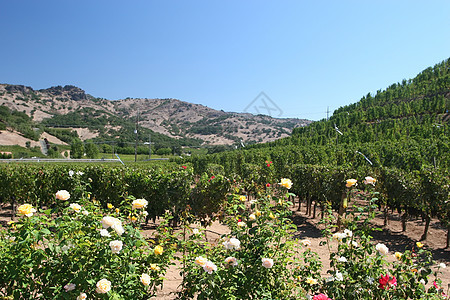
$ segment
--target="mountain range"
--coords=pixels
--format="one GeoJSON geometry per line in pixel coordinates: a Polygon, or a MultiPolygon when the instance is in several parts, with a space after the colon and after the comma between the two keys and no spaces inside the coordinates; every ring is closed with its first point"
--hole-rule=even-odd
{"type": "MultiPolygon", "coordinates": [[[[2,128],[34,140],[41,138],[44,132],[51,135],[62,136],[66,135],[66,139],[62,138],[61,143],[70,141],[67,136],[77,137],[83,140],[88,140],[100,143],[104,141],[109,142],[113,140],[131,143],[135,139],[134,130],[138,121],[138,138],[141,143],[148,141],[150,134],[156,148],[174,145],[184,146],[233,145],[266,142],[289,136],[294,128],[305,126],[312,122],[308,120],[291,118],[287,119],[275,118],[265,115],[255,115],[247,113],[226,112],[213,109],[203,105],[190,103],[171,98],[165,99],[130,98],[115,100],[93,97],[80,88],[72,85],[60,86],[37,90],[23,85],[0,84],[0,106],[6,107],[11,111],[23,113],[29,118],[29,124],[39,136],[23,133],[31,130],[8,121],[6,117],[0,116],[0,124],[2,128]],[[65,130],[64,134],[58,133],[65,130]]],[[[0,146],[5,144],[0,134],[0,146]]],[[[52,139],[52,143],[59,143],[58,139],[52,139]]]]}

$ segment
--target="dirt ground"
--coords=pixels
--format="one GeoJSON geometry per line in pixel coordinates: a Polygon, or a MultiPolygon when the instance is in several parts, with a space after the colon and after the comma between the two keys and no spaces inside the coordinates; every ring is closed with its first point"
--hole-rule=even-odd
{"type": "MultiPolygon", "coordinates": [[[[396,214],[390,215],[388,226],[383,228],[383,220],[381,212],[373,221],[374,227],[379,227],[384,230],[373,232],[373,243],[383,243],[387,245],[389,249],[388,261],[395,261],[393,254],[397,251],[402,252],[406,249],[411,249],[420,238],[424,229],[424,223],[418,220],[408,222],[407,228],[407,232],[401,232],[401,224],[399,216],[396,214]]],[[[320,246],[320,242],[325,240],[321,235],[320,213],[317,213],[316,220],[310,217],[305,215],[305,205],[302,205],[302,210],[298,211],[293,207],[293,220],[297,227],[297,232],[294,238],[303,239],[309,239],[311,242],[311,248],[318,253],[321,258],[324,265],[322,271],[323,276],[328,276],[327,271],[329,267],[329,252],[327,246],[320,246]]],[[[442,273],[440,277],[443,282],[443,286],[446,291],[450,284],[450,249],[445,249],[446,237],[447,232],[442,228],[437,220],[433,220],[430,227],[427,240],[423,242],[428,249],[431,250],[434,259],[439,263],[444,262],[448,268],[441,269],[442,273]]],[[[175,299],[174,293],[179,288],[182,279],[179,273],[178,264],[170,268],[166,274],[163,288],[154,299],[160,299],[164,300],[175,299]]],[[[219,239],[222,234],[228,233],[228,228],[216,222],[206,228],[206,238],[211,242],[219,239]]],[[[4,207],[0,212],[0,225],[4,227],[11,218],[11,212],[10,207],[4,207]]],[[[153,233],[153,229],[145,229],[143,233],[149,237],[153,233]]],[[[336,250],[336,244],[334,244],[331,251],[336,250]]],[[[432,281],[431,275],[429,280],[432,281]]]]}

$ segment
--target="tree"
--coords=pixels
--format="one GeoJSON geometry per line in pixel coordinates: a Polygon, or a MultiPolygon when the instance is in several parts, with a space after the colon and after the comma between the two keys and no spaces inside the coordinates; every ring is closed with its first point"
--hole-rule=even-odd
{"type": "Polygon", "coordinates": [[[89,158],[96,158],[99,152],[99,150],[97,146],[95,144],[91,143],[87,143],[85,147],[86,156],[89,158]]]}
{"type": "Polygon", "coordinates": [[[82,158],[84,154],[84,147],[83,143],[80,139],[76,138],[72,140],[71,149],[71,154],[72,158],[82,158]]]}

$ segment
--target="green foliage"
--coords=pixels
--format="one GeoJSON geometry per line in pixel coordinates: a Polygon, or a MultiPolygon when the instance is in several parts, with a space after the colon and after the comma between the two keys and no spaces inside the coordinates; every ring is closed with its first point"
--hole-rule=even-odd
{"type": "Polygon", "coordinates": [[[172,150],[169,148],[161,148],[157,150],[156,153],[158,155],[168,155],[172,154],[172,150]]]}
{"type": "Polygon", "coordinates": [[[31,118],[25,113],[10,109],[6,106],[2,105],[0,108],[0,130],[4,130],[10,128],[19,132],[25,137],[34,140],[38,140],[39,134],[33,130],[33,123],[31,118]]]}
{"type": "MultiPolygon", "coordinates": [[[[0,277],[0,295],[17,299],[31,299],[41,297],[48,299],[74,299],[82,293],[88,294],[88,298],[102,297],[98,289],[98,283],[102,278],[110,281],[110,290],[106,290],[108,299],[139,299],[155,296],[157,286],[162,286],[162,277],[170,264],[175,250],[171,246],[174,240],[170,231],[162,223],[154,238],[159,244],[149,244],[140,233],[139,229],[132,222],[126,223],[123,219],[124,215],[131,212],[131,198],[122,207],[122,213],[107,214],[94,202],[89,201],[89,194],[82,191],[82,197],[72,200],[63,202],[57,209],[40,210],[36,215],[29,209],[30,215],[23,215],[6,230],[1,232],[0,262],[3,268],[0,277]],[[148,275],[148,283],[142,280],[143,273],[148,275]],[[160,252],[156,252],[157,247],[162,247],[160,252]],[[107,215],[111,220],[104,219],[107,215]]],[[[24,212],[24,206],[19,206],[19,213],[24,212]]],[[[82,188],[82,183],[78,181],[78,187],[82,188]]],[[[142,221],[142,212],[139,212],[140,217],[142,221]]]]}
{"type": "Polygon", "coordinates": [[[77,131],[68,129],[56,128],[45,128],[45,131],[61,140],[66,143],[70,144],[74,138],[79,138],[77,131]]]}
{"type": "Polygon", "coordinates": [[[97,145],[94,144],[90,142],[89,142],[85,144],[85,149],[86,157],[92,159],[97,158],[98,154],[99,154],[99,150],[97,146],[97,145]]]}
{"type": "MultiPolygon", "coordinates": [[[[146,198],[149,202],[147,207],[148,219],[154,220],[158,217],[162,217],[167,210],[172,215],[174,226],[179,220],[181,211],[185,210],[188,205],[193,208],[192,213],[202,220],[210,220],[216,217],[230,188],[229,180],[222,175],[216,175],[214,180],[197,180],[189,167],[183,168],[177,165],[163,164],[154,166],[145,167],[139,166],[135,168],[95,166],[80,166],[76,167],[64,165],[63,166],[3,165],[0,169],[0,198],[3,203],[22,203],[26,202],[41,207],[47,206],[51,207],[60,205],[54,199],[54,193],[58,190],[64,189],[70,192],[74,198],[81,197],[77,187],[77,183],[70,174],[75,172],[82,175],[76,175],[91,183],[87,190],[104,208],[109,203],[119,208],[129,194],[139,198],[146,198]]],[[[211,173],[205,176],[212,177],[211,173]]]]}
{"type": "MultiPolygon", "coordinates": [[[[304,253],[301,260],[295,257],[300,248],[298,242],[289,238],[296,228],[288,218],[290,212],[286,200],[288,195],[283,195],[283,190],[270,197],[261,198],[251,204],[247,202],[247,198],[236,195],[229,196],[225,209],[226,214],[223,221],[231,230],[230,234],[223,235],[217,245],[202,241],[203,232],[191,234],[187,240],[185,235],[182,247],[185,254],[183,258],[183,289],[178,294],[178,299],[297,299],[305,294],[305,290],[297,287],[297,274],[301,266],[308,268],[309,276],[319,277],[321,264],[317,260],[317,256],[308,250],[304,253]],[[281,202],[274,205],[270,199],[281,202]]],[[[185,232],[190,234],[191,230],[189,223],[185,223],[185,232]]]]}
{"type": "Polygon", "coordinates": [[[83,157],[85,151],[83,142],[80,139],[76,138],[72,140],[71,149],[71,157],[75,159],[78,159],[83,157]]]}
{"type": "Polygon", "coordinates": [[[17,145],[12,145],[14,146],[0,146],[0,151],[8,152],[12,152],[13,154],[13,158],[21,158],[40,157],[44,157],[44,156],[41,152],[41,148],[37,146],[29,148],[22,147],[17,145]]]}

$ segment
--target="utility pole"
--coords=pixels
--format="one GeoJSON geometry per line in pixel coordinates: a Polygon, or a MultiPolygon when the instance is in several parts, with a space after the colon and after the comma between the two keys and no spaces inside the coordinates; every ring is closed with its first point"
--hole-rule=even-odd
{"type": "Polygon", "coordinates": [[[136,138],[135,141],[135,162],[137,162],[137,152],[138,136],[138,130],[139,114],[139,109],[138,109],[136,118],[135,131],[134,130],[136,138]]]}
{"type": "Polygon", "coordinates": [[[329,114],[330,110],[329,112],[329,106],[327,106],[327,113],[326,111],[327,115],[327,120],[329,120],[329,114]]]}

